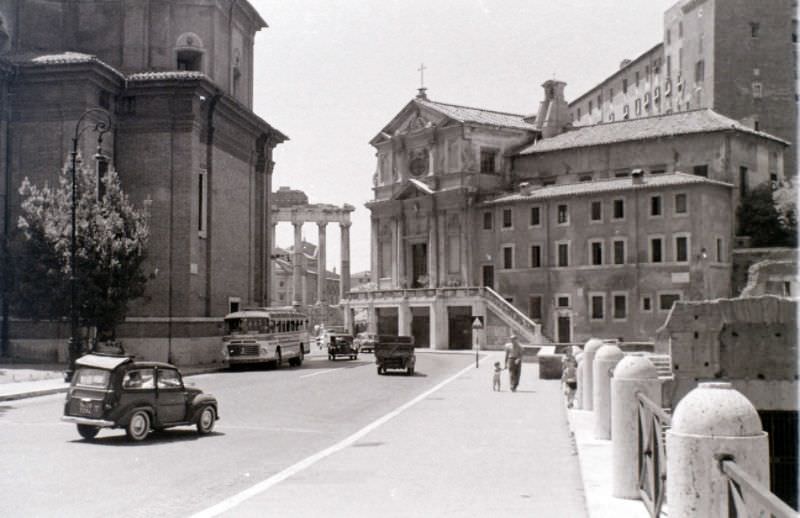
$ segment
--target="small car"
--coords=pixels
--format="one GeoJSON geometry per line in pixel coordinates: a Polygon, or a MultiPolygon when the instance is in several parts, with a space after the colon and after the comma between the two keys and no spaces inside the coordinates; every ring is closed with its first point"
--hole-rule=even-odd
{"type": "Polygon", "coordinates": [[[219,418],[217,401],[215,397],[196,388],[185,386],[179,371],[175,366],[164,362],[136,361],[129,356],[93,353],[82,356],[76,362],[76,369],[67,393],[62,420],[77,425],[78,433],[86,440],[94,439],[101,428],[124,428],[129,439],[136,441],[143,441],[151,430],[159,431],[174,426],[195,426],[200,435],[210,434],[219,418]]]}
{"type": "Polygon", "coordinates": [[[365,332],[361,332],[357,334],[354,343],[358,348],[360,352],[373,352],[378,338],[379,337],[375,334],[365,332]]]}
{"type": "Polygon", "coordinates": [[[335,360],[339,357],[347,357],[350,359],[357,359],[359,351],[353,342],[353,336],[343,332],[328,332],[328,356],[329,360],[335,360]]]}

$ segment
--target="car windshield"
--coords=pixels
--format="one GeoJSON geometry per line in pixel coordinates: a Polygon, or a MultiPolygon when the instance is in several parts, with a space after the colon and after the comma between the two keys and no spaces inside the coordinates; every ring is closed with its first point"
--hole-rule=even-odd
{"type": "Polygon", "coordinates": [[[73,384],[77,385],[101,388],[107,387],[110,379],[110,372],[102,369],[82,367],[77,370],[75,374],[73,384]]]}

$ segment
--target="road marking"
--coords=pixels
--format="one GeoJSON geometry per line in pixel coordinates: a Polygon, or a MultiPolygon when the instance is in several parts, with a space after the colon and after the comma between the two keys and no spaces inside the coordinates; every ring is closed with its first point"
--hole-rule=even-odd
{"type": "Polygon", "coordinates": [[[315,376],[335,371],[341,369],[341,367],[337,368],[334,368],[317,371],[312,373],[299,376],[299,378],[306,378],[315,376]]]}
{"type": "Polygon", "coordinates": [[[192,515],[190,518],[212,518],[232,509],[242,503],[265,492],[274,486],[300,472],[308,468],[327,457],[351,445],[374,430],[442,388],[467,372],[475,369],[473,365],[469,365],[462,370],[392,411],[379,418],[343,440],[302,460],[233,496],[226,499],[211,507],[192,515]]]}

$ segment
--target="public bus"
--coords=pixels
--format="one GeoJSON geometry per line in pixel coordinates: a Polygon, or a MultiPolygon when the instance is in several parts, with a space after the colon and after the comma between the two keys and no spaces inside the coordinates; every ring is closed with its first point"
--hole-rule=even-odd
{"type": "Polygon", "coordinates": [[[230,365],[254,363],[269,363],[279,367],[285,362],[292,366],[301,366],[305,354],[310,353],[310,344],[308,328],[308,316],[290,307],[267,307],[265,308],[248,308],[228,314],[224,319],[224,330],[222,354],[226,362],[230,365]]]}

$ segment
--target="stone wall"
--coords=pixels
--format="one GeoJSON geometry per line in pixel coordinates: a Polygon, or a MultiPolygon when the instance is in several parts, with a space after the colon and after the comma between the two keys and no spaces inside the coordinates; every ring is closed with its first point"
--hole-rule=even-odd
{"type": "Polygon", "coordinates": [[[798,376],[797,347],[797,300],[767,295],[759,297],[695,302],[676,302],[664,326],[659,330],[655,347],[657,353],[671,355],[674,379],[673,391],[667,402],[673,409],[683,396],[702,381],[716,380],[729,381],[761,410],[797,410],[798,376]]]}
{"type": "Polygon", "coordinates": [[[797,264],[798,254],[796,249],[775,247],[777,248],[738,248],[733,250],[732,293],[733,296],[739,296],[742,292],[748,283],[749,270],[751,266],[763,261],[793,261],[797,264]]]}

